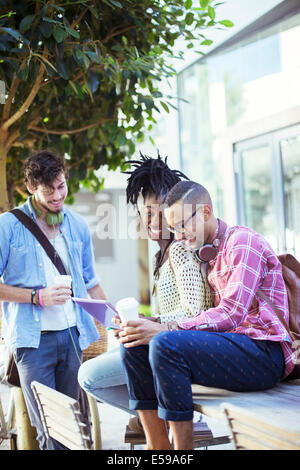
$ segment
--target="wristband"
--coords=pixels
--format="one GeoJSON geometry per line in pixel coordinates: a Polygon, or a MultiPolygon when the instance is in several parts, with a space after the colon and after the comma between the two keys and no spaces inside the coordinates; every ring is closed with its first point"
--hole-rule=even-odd
{"type": "Polygon", "coordinates": [[[31,304],[35,305],[34,304],[34,296],[36,295],[37,291],[38,290],[34,289],[31,291],[31,304]]]}
{"type": "Polygon", "coordinates": [[[38,291],[38,295],[39,301],[40,306],[45,307],[44,300],[43,302],[42,295],[42,289],[38,291]]]}

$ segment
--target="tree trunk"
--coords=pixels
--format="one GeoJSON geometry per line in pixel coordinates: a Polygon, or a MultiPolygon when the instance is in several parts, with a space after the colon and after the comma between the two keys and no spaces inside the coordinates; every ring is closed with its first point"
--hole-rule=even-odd
{"type": "Polygon", "coordinates": [[[6,166],[7,158],[7,150],[6,146],[7,136],[7,131],[0,130],[0,213],[7,211],[10,207],[9,202],[7,188],[6,166]]]}

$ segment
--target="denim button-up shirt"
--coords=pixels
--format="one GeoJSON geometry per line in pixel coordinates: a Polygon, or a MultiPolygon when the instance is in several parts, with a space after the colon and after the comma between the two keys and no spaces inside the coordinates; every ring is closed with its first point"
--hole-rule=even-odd
{"type": "MultiPolygon", "coordinates": [[[[2,283],[21,288],[46,288],[46,283],[42,253],[43,248],[33,234],[11,213],[7,212],[0,215],[0,275],[2,283]]],[[[87,291],[97,285],[99,281],[95,273],[93,252],[90,232],[86,222],[80,215],[63,207],[64,217],[60,229],[66,243],[70,257],[73,295],[77,297],[87,298],[87,291]]],[[[29,347],[38,348],[40,340],[42,307],[36,306],[29,303],[3,302],[2,334],[6,343],[14,350],[20,347],[29,347]]],[[[86,349],[93,341],[97,340],[99,336],[92,317],[76,304],[77,326],[79,333],[79,342],[82,350],[86,349]]],[[[36,221],[36,217],[29,200],[19,208],[36,221]]]]}

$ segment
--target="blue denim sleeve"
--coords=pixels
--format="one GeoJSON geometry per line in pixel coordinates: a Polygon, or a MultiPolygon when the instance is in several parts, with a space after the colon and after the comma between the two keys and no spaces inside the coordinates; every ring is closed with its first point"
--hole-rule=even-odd
{"type": "Polygon", "coordinates": [[[91,234],[87,225],[85,228],[85,233],[83,249],[84,257],[83,255],[82,259],[83,276],[87,291],[88,290],[99,284],[99,280],[96,274],[95,267],[95,262],[91,234]]]}
{"type": "Polygon", "coordinates": [[[12,232],[11,229],[11,224],[9,218],[11,217],[6,213],[0,215],[0,276],[2,277],[6,267],[10,251],[10,241],[12,232]]]}

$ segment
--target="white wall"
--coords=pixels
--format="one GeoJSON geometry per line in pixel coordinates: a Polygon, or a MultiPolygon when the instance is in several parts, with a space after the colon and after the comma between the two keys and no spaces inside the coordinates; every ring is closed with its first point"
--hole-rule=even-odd
{"type": "Polygon", "coordinates": [[[97,236],[97,231],[101,222],[106,215],[102,212],[98,210],[101,200],[100,198],[101,194],[95,195],[84,191],[76,196],[76,201],[72,208],[83,216],[87,222],[91,231],[93,238],[93,242],[96,259],[96,271],[104,290],[110,301],[114,304],[120,299],[124,297],[134,297],[139,299],[138,278],[138,246],[136,240],[132,237],[126,237],[127,225],[127,221],[133,224],[133,217],[127,217],[127,207],[123,189],[109,188],[112,195],[112,204],[114,212],[112,248],[112,256],[108,257],[101,257],[97,256],[101,248],[101,243],[106,243],[97,236]]]}

